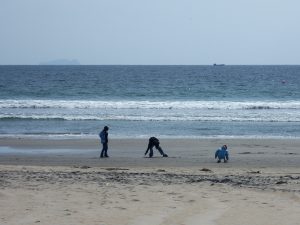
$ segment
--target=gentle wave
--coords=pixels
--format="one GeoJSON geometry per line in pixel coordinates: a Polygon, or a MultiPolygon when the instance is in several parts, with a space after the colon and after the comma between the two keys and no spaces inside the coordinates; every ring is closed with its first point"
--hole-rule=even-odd
{"type": "Polygon", "coordinates": [[[29,115],[30,116],[22,115],[14,116],[0,115],[0,121],[26,120],[49,120],[82,121],[86,121],[90,120],[99,121],[111,121],[115,120],[124,121],[204,121],[202,122],[208,121],[225,122],[223,121],[232,122],[300,122],[300,118],[295,118],[291,119],[287,118],[272,118],[267,116],[263,117],[239,117],[213,116],[209,117],[205,116],[190,116],[186,117],[170,116],[124,116],[118,115],[100,116],[102,117],[96,116],[86,116],[82,115],[78,116],[72,115],[63,115],[59,116],[55,115],[33,115],[35,116],[29,115]]]}
{"type": "Polygon", "coordinates": [[[286,109],[300,109],[300,101],[96,101],[86,100],[88,101],[80,100],[12,100],[0,100],[0,108],[22,108],[35,109],[39,108],[68,109],[203,109],[222,110],[231,109],[236,110],[240,109],[253,110],[286,109]]]}
{"type": "MultiPolygon", "coordinates": [[[[160,135],[160,139],[263,139],[285,139],[295,140],[300,139],[300,136],[289,136],[267,135],[206,135],[200,134],[202,135],[160,135]]],[[[97,140],[99,139],[98,134],[66,133],[59,134],[55,133],[42,133],[44,134],[39,133],[37,134],[34,133],[30,134],[0,134],[0,138],[12,138],[39,139],[58,140],[65,139],[63,140],[70,139],[92,139],[97,140]]],[[[144,139],[148,140],[149,135],[124,134],[122,135],[114,135],[111,139],[126,139],[130,138],[139,139],[144,139]]]]}

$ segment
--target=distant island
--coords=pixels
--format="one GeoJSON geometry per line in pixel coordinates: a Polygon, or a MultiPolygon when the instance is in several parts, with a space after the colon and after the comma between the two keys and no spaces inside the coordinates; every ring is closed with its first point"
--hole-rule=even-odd
{"type": "Polygon", "coordinates": [[[38,65],[80,65],[79,61],[75,59],[70,60],[66,59],[58,59],[54,60],[45,62],[42,62],[38,65]]]}

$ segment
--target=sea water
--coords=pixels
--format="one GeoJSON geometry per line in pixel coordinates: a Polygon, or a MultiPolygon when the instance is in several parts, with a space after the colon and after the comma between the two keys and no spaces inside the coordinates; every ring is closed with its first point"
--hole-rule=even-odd
{"type": "Polygon", "coordinates": [[[232,137],[255,137],[300,138],[300,66],[0,66],[0,136],[12,136],[21,135],[47,137],[96,137],[105,124],[110,127],[110,137],[129,138],[148,137],[153,136],[174,138],[181,137],[189,138],[232,137]]]}

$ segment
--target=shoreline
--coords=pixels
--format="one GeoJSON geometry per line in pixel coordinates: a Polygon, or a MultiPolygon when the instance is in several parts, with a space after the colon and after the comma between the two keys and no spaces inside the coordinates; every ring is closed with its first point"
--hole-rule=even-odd
{"type": "MultiPolygon", "coordinates": [[[[48,145],[53,145],[54,148],[68,146],[68,147],[77,148],[88,147],[99,148],[95,146],[98,145],[100,140],[97,135],[89,136],[71,136],[67,137],[63,136],[58,136],[52,137],[41,135],[42,136],[12,135],[7,136],[0,136],[0,147],[6,146],[10,147],[23,148],[43,148],[48,145]]],[[[175,136],[171,137],[165,137],[163,136],[158,138],[160,141],[173,142],[178,143],[176,142],[187,141],[193,144],[199,142],[205,143],[206,142],[212,143],[219,142],[217,143],[228,142],[245,142],[249,143],[262,142],[276,142],[280,144],[286,143],[287,145],[291,142],[300,143],[300,137],[257,137],[253,136],[249,137],[247,136],[233,137],[229,136],[213,137],[193,137],[179,137],[175,136]]],[[[141,142],[148,143],[149,136],[145,137],[109,137],[110,142],[141,142]]]]}
{"type": "Polygon", "coordinates": [[[300,139],[199,139],[160,139],[161,147],[170,156],[167,158],[162,158],[154,148],[154,158],[150,159],[144,157],[144,153],[147,147],[148,139],[110,139],[108,153],[111,157],[107,159],[99,159],[99,155],[102,147],[98,139],[60,139],[56,140],[52,139],[4,138],[0,138],[0,164],[10,165],[11,164],[15,165],[22,164],[26,165],[63,166],[81,165],[112,167],[184,167],[215,166],[221,164],[216,164],[214,157],[215,150],[225,143],[228,147],[230,158],[229,163],[221,165],[227,168],[257,168],[261,167],[282,168],[288,167],[299,168],[300,162],[300,139]]]}
{"type": "MultiPolygon", "coordinates": [[[[98,134],[62,134],[7,134],[0,134],[0,140],[3,139],[35,139],[48,140],[46,139],[53,140],[86,139],[91,140],[95,139],[99,139],[98,134]]],[[[223,140],[232,139],[241,139],[247,140],[249,139],[268,140],[279,139],[277,140],[288,139],[299,139],[300,141],[300,136],[276,136],[268,135],[264,136],[258,135],[243,135],[239,136],[223,135],[201,136],[191,136],[193,135],[187,136],[165,135],[160,135],[156,137],[158,137],[161,139],[171,139],[169,140],[178,139],[187,139],[191,140],[196,139],[225,139],[223,140]]],[[[148,135],[132,136],[122,136],[114,135],[113,139],[147,139],[151,136],[148,135]]]]}

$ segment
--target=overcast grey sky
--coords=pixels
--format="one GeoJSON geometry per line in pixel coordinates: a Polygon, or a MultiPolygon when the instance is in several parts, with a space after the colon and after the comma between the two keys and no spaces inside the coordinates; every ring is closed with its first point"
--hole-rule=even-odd
{"type": "Polygon", "coordinates": [[[41,62],[59,59],[77,59],[82,64],[170,64],[182,64],[205,65],[214,63],[237,64],[300,64],[300,0],[171,0],[0,0],[0,64],[37,64],[41,62]]]}

